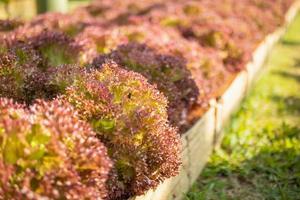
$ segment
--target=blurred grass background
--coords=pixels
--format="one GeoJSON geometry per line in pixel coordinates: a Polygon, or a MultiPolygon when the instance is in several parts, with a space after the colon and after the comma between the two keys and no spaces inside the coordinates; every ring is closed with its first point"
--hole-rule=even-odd
{"type": "MultiPolygon", "coordinates": [[[[28,20],[37,15],[38,11],[37,0],[0,0],[0,19],[15,18],[28,20]]],[[[83,6],[88,4],[92,0],[68,0],[68,4],[67,8],[68,10],[72,10],[80,6],[83,6]]],[[[38,0],[40,1],[44,1],[46,2],[48,0],[38,0]]]]}

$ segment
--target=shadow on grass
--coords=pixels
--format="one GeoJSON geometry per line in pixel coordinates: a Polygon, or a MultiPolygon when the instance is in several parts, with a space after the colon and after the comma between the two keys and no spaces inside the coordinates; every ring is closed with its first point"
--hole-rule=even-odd
{"type": "MultiPolygon", "coordinates": [[[[241,164],[243,169],[246,173],[237,175],[237,182],[242,185],[247,184],[247,187],[250,187],[250,190],[256,191],[258,197],[261,196],[262,198],[257,199],[300,199],[299,193],[300,191],[300,153],[292,149],[287,148],[285,149],[274,149],[276,150],[268,149],[262,150],[259,154],[252,159],[245,162],[241,164]]],[[[287,140],[282,140],[278,143],[286,141],[287,140]]]]}
{"type": "Polygon", "coordinates": [[[281,44],[288,46],[300,46],[300,41],[292,40],[283,40],[282,39],[281,44]]]}
{"type": "MultiPolygon", "coordinates": [[[[300,67],[300,58],[295,58],[294,61],[294,67],[300,67]]],[[[300,55],[300,54],[299,53],[299,55],[300,55]]]]}
{"type": "MultiPolygon", "coordinates": [[[[300,131],[299,127],[283,124],[278,129],[274,129],[269,139],[270,143],[260,148],[259,152],[254,155],[251,159],[247,159],[240,163],[235,161],[233,156],[226,159],[220,154],[216,153],[213,157],[212,161],[206,167],[198,181],[186,196],[186,200],[259,200],[263,199],[270,200],[295,200],[300,199],[300,151],[298,147],[300,144],[300,131]]],[[[246,156],[241,153],[241,156],[246,156]]],[[[248,154],[249,152],[243,153],[248,154]]]]}
{"type": "Polygon", "coordinates": [[[299,97],[291,96],[285,97],[277,95],[273,95],[272,97],[271,95],[271,100],[284,106],[280,107],[279,106],[280,112],[285,112],[292,115],[296,115],[298,116],[300,112],[300,99],[299,97]]]}
{"type": "Polygon", "coordinates": [[[282,71],[273,71],[275,72],[271,72],[277,75],[279,75],[285,78],[293,79],[297,81],[298,82],[300,82],[300,75],[298,74],[294,74],[290,72],[282,71]]]}

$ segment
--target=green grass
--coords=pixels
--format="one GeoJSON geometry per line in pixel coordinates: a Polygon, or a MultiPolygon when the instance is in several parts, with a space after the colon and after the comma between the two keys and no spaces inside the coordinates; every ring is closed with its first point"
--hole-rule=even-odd
{"type": "Polygon", "coordinates": [[[290,200],[295,200],[300,199],[300,14],[289,28],[287,33],[277,46],[273,50],[267,63],[265,72],[249,96],[243,103],[240,109],[234,116],[231,123],[225,130],[225,136],[220,149],[216,150],[198,180],[186,195],[186,200],[290,200]]]}

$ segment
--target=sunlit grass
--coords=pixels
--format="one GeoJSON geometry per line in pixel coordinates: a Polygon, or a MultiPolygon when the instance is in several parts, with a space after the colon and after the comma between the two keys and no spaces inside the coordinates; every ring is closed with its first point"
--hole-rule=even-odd
{"type": "Polygon", "coordinates": [[[300,199],[300,14],[290,27],[288,32],[277,46],[273,50],[267,63],[265,72],[261,79],[257,82],[255,87],[247,99],[245,100],[240,109],[234,116],[231,123],[225,130],[225,136],[221,148],[215,152],[197,182],[186,196],[187,200],[217,199],[268,200],[278,199],[289,200],[293,200],[300,199]]]}

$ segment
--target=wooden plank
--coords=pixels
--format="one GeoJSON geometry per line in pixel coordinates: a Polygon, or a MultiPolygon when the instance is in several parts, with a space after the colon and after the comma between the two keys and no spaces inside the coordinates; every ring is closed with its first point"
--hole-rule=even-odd
{"type": "Polygon", "coordinates": [[[190,142],[194,140],[192,139],[198,136],[198,135],[202,135],[213,125],[214,117],[215,108],[214,107],[216,100],[211,100],[210,103],[211,108],[206,112],[188,132],[184,134],[187,138],[188,142],[190,142]],[[209,121],[212,120],[212,122],[209,121]]]}
{"type": "Polygon", "coordinates": [[[202,169],[209,158],[210,155],[214,147],[215,127],[215,115],[216,111],[215,107],[211,107],[205,115],[193,128],[188,134],[192,137],[189,138],[189,155],[190,163],[188,171],[190,180],[190,184],[192,185],[199,175],[201,173],[202,169]]]}
{"type": "Polygon", "coordinates": [[[292,23],[300,9],[300,0],[296,0],[288,11],[285,16],[285,25],[287,26],[291,24],[289,23],[292,23]]]}
{"type": "Polygon", "coordinates": [[[219,105],[221,105],[221,118],[220,119],[222,120],[221,124],[223,124],[227,122],[230,118],[231,114],[235,112],[239,107],[240,104],[244,97],[245,97],[247,88],[248,74],[246,71],[242,71],[237,75],[235,79],[227,90],[221,97],[218,102],[219,105]]]}
{"type": "Polygon", "coordinates": [[[153,200],[166,200],[176,198],[181,198],[183,193],[184,192],[188,191],[191,185],[190,184],[190,183],[187,171],[185,169],[181,168],[179,175],[170,179],[169,179],[162,184],[157,190],[155,190],[154,194],[152,197],[153,200]]]}

